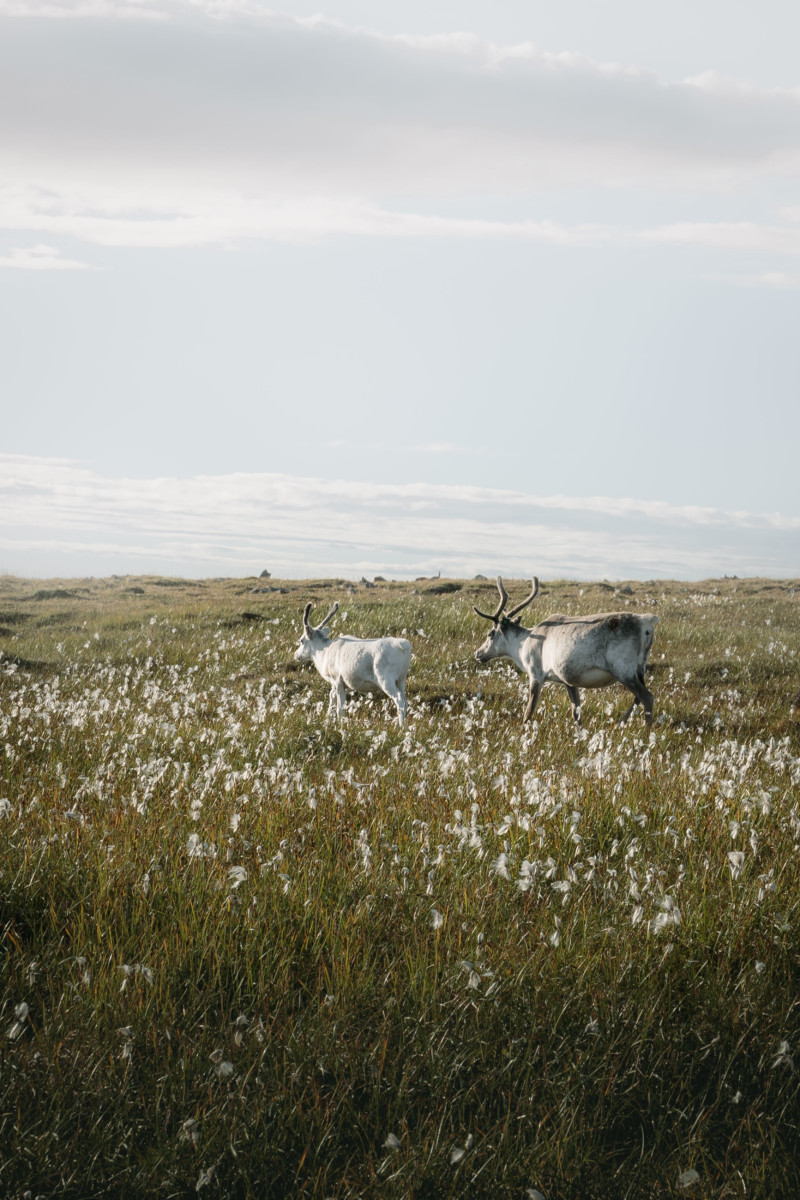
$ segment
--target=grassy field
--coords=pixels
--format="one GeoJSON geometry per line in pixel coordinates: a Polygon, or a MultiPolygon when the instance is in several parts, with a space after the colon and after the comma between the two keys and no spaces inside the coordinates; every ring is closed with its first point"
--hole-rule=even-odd
{"type": "Polygon", "coordinates": [[[401,1198],[798,1197],[800,1189],[800,583],[760,580],[608,585],[547,582],[530,612],[656,611],[660,618],[648,681],[656,697],[655,724],[617,722],[627,697],[619,687],[585,695],[583,732],[574,730],[564,689],[546,687],[534,725],[521,729],[525,682],[508,663],[481,667],[472,656],[487,629],[471,608],[494,605],[491,582],[381,584],[369,590],[335,581],[113,579],[35,582],[5,577],[0,579],[0,1188],[2,1197],[401,1198]],[[307,598],[317,619],[339,598],[338,632],[407,634],[413,644],[407,728],[399,731],[388,702],[353,702],[343,726],[326,719],[327,685],[292,656],[307,598]]]}

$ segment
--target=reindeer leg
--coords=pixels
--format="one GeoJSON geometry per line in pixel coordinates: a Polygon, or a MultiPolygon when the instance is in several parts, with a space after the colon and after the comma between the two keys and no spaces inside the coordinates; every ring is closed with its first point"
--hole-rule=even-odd
{"type": "Polygon", "coordinates": [[[645,721],[649,727],[652,723],[653,716],[654,696],[645,685],[643,673],[639,672],[633,679],[620,679],[621,683],[634,695],[634,701],[621,720],[627,720],[637,703],[641,703],[644,709],[645,721]]]}
{"type": "Polygon", "coordinates": [[[404,682],[397,681],[398,698],[395,702],[397,707],[399,725],[402,727],[405,723],[407,712],[407,700],[405,690],[404,682]]]}
{"type": "Polygon", "coordinates": [[[539,697],[542,685],[535,680],[531,680],[529,695],[523,719],[523,724],[527,723],[531,718],[538,702],[539,697]]]}
{"type": "Polygon", "coordinates": [[[398,683],[388,678],[379,679],[380,685],[386,696],[390,698],[396,707],[398,723],[402,727],[404,723],[406,714],[406,704],[404,692],[398,683]]]}
{"type": "Polygon", "coordinates": [[[573,707],[573,716],[576,724],[582,728],[580,709],[580,694],[578,688],[571,686],[566,686],[566,690],[573,707]]]}

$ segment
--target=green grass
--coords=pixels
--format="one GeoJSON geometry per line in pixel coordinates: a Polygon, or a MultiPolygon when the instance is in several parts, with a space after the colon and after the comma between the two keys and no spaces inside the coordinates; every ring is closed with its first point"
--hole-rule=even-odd
{"type": "Polygon", "coordinates": [[[564,690],[546,687],[535,724],[523,731],[524,682],[510,665],[480,666],[472,656],[486,629],[471,607],[492,605],[493,584],[474,582],[440,595],[424,582],[348,592],[345,585],[269,581],[286,591],[252,594],[256,581],[171,581],[151,579],[0,581],[0,955],[0,1196],[21,1197],[242,1197],[363,1198],[520,1197],[535,1188],[549,1200],[635,1197],[795,1197],[799,1194],[800,942],[800,585],[766,580],[631,584],[632,593],[564,580],[544,585],[530,617],[621,608],[659,613],[649,684],[656,697],[655,726],[615,721],[628,704],[618,687],[585,695],[583,734],[574,731],[564,690]],[[353,702],[344,725],[326,719],[327,685],[292,658],[306,599],[320,616],[335,597],[342,603],[334,628],[361,635],[405,632],[414,645],[407,729],[398,731],[389,702],[353,702]]]}

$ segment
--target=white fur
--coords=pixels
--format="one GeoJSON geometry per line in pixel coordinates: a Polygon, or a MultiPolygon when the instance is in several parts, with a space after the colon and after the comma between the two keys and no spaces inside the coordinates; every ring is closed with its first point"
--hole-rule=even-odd
{"type": "Polygon", "coordinates": [[[294,657],[298,662],[313,662],[320,675],[330,683],[329,711],[335,704],[337,717],[342,717],[346,708],[346,689],[361,694],[385,694],[395,703],[399,725],[404,725],[407,709],[405,686],[412,650],[411,643],[407,639],[391,637],[364,639],[347,636],[331,638],[324,622],[316,629],[304,621],[304,630],[294,657]]]}

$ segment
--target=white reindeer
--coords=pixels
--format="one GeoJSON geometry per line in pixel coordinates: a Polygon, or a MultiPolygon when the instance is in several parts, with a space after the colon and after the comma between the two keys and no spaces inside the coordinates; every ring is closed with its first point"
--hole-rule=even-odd
{"type": "Polygon", "coordinates": [[[362,694],[385,694],[395,703],[399,725],[404,725],[407,709],[405,683],[410,664],[412,648],[409,640],[392,637],[364,639],[348,636],[330,637],[327,625],[340,607],[337,601],[323,621],[316,627],[311,626],[309,619],[312,603],[308,602],[303,612],[303,632],[294,656],[297,662],[313,662],[319,672],[331,685],[329,711],[336,705],[337,717],[343,716],[346,708],[346,689],[362,694]]]}
{"type": "Polygon", "coordinates": [[[621,720],[627,720],[637,703],[643,704],[646,723],[652,724],[654,697],[645,684],[644,675],[658,617],[654,615],[622,612],[574,617],[555,613],[529,630],[514,619],[538,594],[538,579],[534,577],[532,591],[526,599],[509,611],[505,611],[509,598],[500,576],[496,582],[502,599],[493,615],[474,608],[476,614],[493,622],[492,630],[474,655],[482,664],[498,657],[508,657],[528,676],[529,695],[522,723],[532,718],[543,684],[552,681],[564,685],[572,703],[574,720],[580,725],[580,688],[600,688],[617,681],[633,694],[634,701],[621,720]]]}

